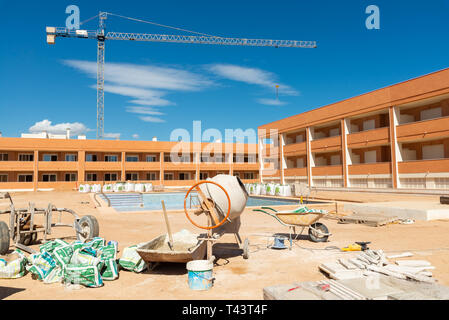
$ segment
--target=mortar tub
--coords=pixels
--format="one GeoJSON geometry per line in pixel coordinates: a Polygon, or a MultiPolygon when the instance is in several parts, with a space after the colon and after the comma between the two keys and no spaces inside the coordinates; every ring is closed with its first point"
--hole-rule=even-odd
{"type": "Polygon", "coordinates": [[[202,260],[206,254],[206,241],[200,239],[197,244],[188,248],[184,247],[180,248],[177,242],[174,243],[174,249],[172,252],[167,244],[167,239],[166,235],[162,235],[154,239],[139,246],[136,250],[143,260],[148,263],[153,262],[164,262],[185,263],[194,260],[202,260]]]}

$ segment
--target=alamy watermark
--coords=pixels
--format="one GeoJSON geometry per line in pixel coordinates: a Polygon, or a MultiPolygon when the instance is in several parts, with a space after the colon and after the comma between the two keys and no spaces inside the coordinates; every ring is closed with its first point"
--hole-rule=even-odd
{"type": "Polygon", "coordinates": [[[379,30],[380,28],[380,10],[378,6],[376,5],[370,5],[366,7],[365,12],[365,13],[370,15],[365,19],[365,25],[368,30],[372,30],[374,29],[379,30]]]}

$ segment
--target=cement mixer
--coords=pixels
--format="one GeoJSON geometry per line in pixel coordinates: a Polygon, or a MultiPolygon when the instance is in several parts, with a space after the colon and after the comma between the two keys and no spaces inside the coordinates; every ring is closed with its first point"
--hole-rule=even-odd
{"type": "Polygon", "coordinates": [[[188,191],[184,200],[184,207],[186,215],[191,223],[200,228],[208,230],[207,238],[203,239],[208,241],[207,256],[208,260],[213,259],[212,254],[212,242],[217,241],[223,234],[228,233],[234,234],[238,245],[243,251],[243,258],[249,259],[249,240],[245,239],[243,242],[239,234],[240,225],[241,225],[240,217],[246,206],[248,194],[241,180],[237,177],[229,175],[220,174],[206,180],[201,181],[193,185],[188,191]],[[192,219],[192,214],[198,216],[204,214],[207,216],[207,225],[201,225],[192,219]],[[193,206],[191,199],[195,199],[193,206]],[[187,205],[190,198],[190,206],[187,205]],[[192,194],[196,191],[196,195],[192,194]]]}

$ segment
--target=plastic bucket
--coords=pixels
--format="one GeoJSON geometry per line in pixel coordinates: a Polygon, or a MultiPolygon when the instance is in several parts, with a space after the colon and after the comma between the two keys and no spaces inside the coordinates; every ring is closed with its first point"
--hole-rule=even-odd
{"type": "Polygon", "coordinates": [[[187,263],[188,276],[188,280],[189,288],[193,290],[207,290],[211,288],[213,284],[214,278],[212,277],[213,263],[208,260],[194,260],[187,263]]]}

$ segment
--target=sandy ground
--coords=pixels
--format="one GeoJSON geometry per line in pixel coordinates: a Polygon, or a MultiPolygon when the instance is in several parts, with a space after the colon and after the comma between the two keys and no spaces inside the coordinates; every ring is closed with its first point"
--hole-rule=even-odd
{"type": "MultiPolygon", "coordinates": [[[[289,231],[272,218],[246,209],[242,216],[241,236],[250,238],[250,258],[246,260],[242,258],[240,249],[236,246],[232,235],[223,236],[214,247],[214,254],[219,258],[214,268],[215,283],[212,289],[207,291],[193,291],[188,288],[185,264],[161,264],[154,270],[139,274],[121,270],[119,280],[106,282],[102,288],[83,288],[74,290],[59,284],[46,284],[32,279],[30,274],[18,279],[0,279],[0,298],[11,299],[218,299],[222,300],[239,299],[263,299],[262,291],[264,287],[296,281],[313,281],[326,278],[318,269],[318,264],[327,261],[333,261],[341,257],[349,257],[358,253],[345,253],[334,250],[324,250],[330,246],[344,247],[356,241],[371,241],[370,248],[393,252],[411,251],[416,255],[412,258],[429,260],[435,267],[434,276],[441,284],[449,285],[449,220],[439,220],[428,222],[417,222],[411,225],[393,224],[381,227],[373,227],[351,224],[338,224],[336,220],[328,219],[322,221],[327,225],[332,235],[327,243],[312,243],[305,235],[294,243],[292,250],[275,250],[266,248],[271,239],[255,234],[269,234],[289,231]]],[[[13,193],[16,208],[26,206],[27,201],[34,201],[37,207],[46,207],[49,201],[60,207],[72,208],[81,215],[94,214],[100,223],[100,235],[108,240],[118,240],[120,250],[130,245],[148,241],[166,232],[162,212],[114,213],[102,213],[97,210],[89,195],[72,192],[13,193]]],[[[183,229],[198,233],[201,232],[190,224],[183,213],[168,213],[174,233],[183,229]]],[[[55,229],[51,237],[74,236],[74,231],[69,228],[55,229]]],[[[406,197],[412,201],[436,201],[437,197],[406,197]]],[[[8,203],[1,199],[0,209],[6,208],[8,203]]],[[[71,216],[65,215],[63,221],[72,222],[71,216]]],[[[1,215],[0,220],[7,221],[7,215],[1,215]]],[[[336,195],[333,191],[334,196],[347,197],[349,195],[336,195]]],[[[396,196],[390,200],[397,200],[396,196]]],[[[37,249],[38,245],[32,247],[37,249]]]]}

